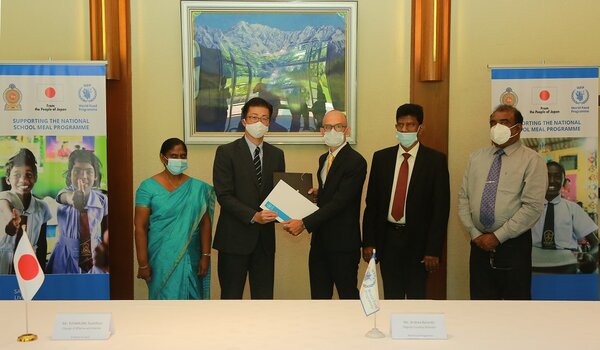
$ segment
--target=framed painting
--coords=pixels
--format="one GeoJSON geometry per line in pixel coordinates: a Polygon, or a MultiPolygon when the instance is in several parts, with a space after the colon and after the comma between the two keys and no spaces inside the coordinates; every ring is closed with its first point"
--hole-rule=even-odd
{"type": "Polygon", "coordinates": [[[274,106],[266,141],[281,144],[321,144],[320,129],[325,112],[335,109],[346,113],[351,131],[349,142],[356,143],[356,48],[357,2],[293,2],[181,1],[182,33],[185,142],[193,144],[215,144],[226,143],[240,137],[243,130],[241,122],[241,108],[252,97],[262,97],[274,106]]]}

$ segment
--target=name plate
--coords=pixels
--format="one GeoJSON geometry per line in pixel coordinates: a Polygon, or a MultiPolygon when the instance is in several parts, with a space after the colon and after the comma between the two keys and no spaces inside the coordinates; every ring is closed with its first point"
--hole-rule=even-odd
{"type": "Polygon", "coordinates": [[[56,315],[53,335],[51,339],[58,340],[104,340],[109,338],[113,331],[112,322],[112,314],[108,313],[62,313],[56,315]]]}
{"type": "Polygon", "coordinates": [[[447,339],[447,337],[444,314],[392,314],[391,319],[391,335],[392,339],[447,339]]]}

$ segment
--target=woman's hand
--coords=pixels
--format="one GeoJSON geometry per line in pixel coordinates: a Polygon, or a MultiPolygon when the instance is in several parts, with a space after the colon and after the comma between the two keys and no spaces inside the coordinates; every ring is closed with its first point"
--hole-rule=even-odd
{"type": "Polygon", "coordinates": [[[199,262],[198,271],[197,275],[201,277],[205,276],[207,275],[210,263],[210,256],[202,255],[199,262]]]}
{"type": "Polygon", "coordinates": [[[138,279],[142,279],[148,282],[151,280],[152,272],[151,266],[147,265],[145,266],[138,267],[138,271],[137,276],[138,279]]]}

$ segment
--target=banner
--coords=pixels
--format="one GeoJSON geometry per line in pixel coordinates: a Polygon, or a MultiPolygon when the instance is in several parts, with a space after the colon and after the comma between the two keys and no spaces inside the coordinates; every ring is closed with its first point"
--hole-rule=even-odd
{"type": "Polygon", "coordinates": [[[492,68],[492,109],[501,104],[513,105],[520,110],[524,118],[521,142],[526,146],[540,153],[547,161],[549,185],[547,191],[546,208],[539,221],[532,229],[533,246],[532,255],[532,295],[534,299],[587,300],[598,300],[598,210],[597,206],[598,194],[598,67],[514,67],[514,68],[492,68]],[[550,205],[552,214],[553,227],[544,223],[550,205]]]}
{"type": "Polygon", "coordinates": [[[26,234],[47,277],[35,299],[109,299],[109,275],[108,196],[107,187],[105,62],[49,63],[0,63],[0,91],[2,95],[0,102],[0,170],[1,181],[0,204],[0,299],[21,299],[12,261],[18,241],[26,234]]]}

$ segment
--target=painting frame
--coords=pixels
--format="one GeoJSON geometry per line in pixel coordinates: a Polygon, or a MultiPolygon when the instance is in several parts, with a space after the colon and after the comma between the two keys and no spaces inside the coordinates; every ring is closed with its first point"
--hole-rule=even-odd
{"type": "Polygon", "coordinates": [[[240,121],[241,107],[249,98],[260,96],[275,106],[269,131],[264,140],[274,144],[323,144],[320,131],[323,114],[332,109],[342,110],[347,116],[350,129],[348,143],[356,143],[357,128],[356,95],[356,53],[357,1],[329,2],[230,1],[185,1],[181,2],[184,122],[184,139],[187,144],[221,144],[230,142],[241,137],[243,129],[240,121]],[[271,36],[260,40],[263,30],[271,36]]]}

